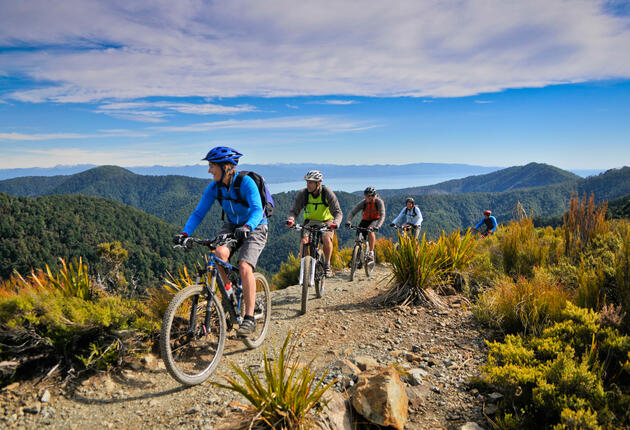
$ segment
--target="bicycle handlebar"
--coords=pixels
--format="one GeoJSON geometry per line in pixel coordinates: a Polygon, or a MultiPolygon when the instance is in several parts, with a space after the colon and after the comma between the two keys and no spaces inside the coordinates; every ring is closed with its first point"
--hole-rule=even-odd
{"type": "Polygon", "coordinates": [[[294,224],[291,228],[297,230],[295,231],[306,230],[312,232],[317,232],[317,231],[321,232],[332,231],[332,230],[329,225],[319,226],[312,226],[306,225],[294,224]]]}
{"type": "Polygon", "coordinates": [[[376,231],[371,227],[362,227],[350,225],[348,228],[354,230],[369,232],[371,232],[376,231]]]}
{"type": "Polygon", "coordinates": [[[192,249],[195,243],[206,246],[213,250],[220,246],[224,246],[232,244],[238,242],[238,241],[233,234],[223,234],[219,235],[212,239],[204,239],[193,237],[188,237],[184,240],[182,245],[175,245],[174,248],[183,247],[188,249],[192,249]]]}

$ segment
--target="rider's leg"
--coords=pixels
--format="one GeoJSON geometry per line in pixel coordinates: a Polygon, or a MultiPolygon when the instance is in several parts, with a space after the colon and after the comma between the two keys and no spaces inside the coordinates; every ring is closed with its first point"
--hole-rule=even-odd
{"type": "Polygon", "coordinates": [[[374,252],[375,246],[375,233],[373,232],[369,232],[368,235],[368,240],[369,248],[370,252],[374,252]]]}
{"type": "Polygon", "coordinates": [[[329,236],[324,234],[322,237],[324,255],[329,265],[330,265],[330,261],[332,253],[333,248],[333,244],[332,237],[329,236]]]}
{"type": "MultiPolygon", "coordinates": [[[[215,252],[215,256],[224,261],[228,261],[230,256],[230,250],[228,247],[224,246],[220,246],[216,248],[215,252]]],[[[224,285],[226,285],[228,281],[227,275],[222,267],[217,265],[218,271],[219,274],[222,280],[224,285]]]]}
{"type": "Polygon", "coordinates": [[[256,292],[256,286],[253,267],[249,263],[245,261],[239,261],[239,269],[240,277],[242,282],[243,294],[245,305],[246,315],[254,315],[255,300],[256,292]]]}

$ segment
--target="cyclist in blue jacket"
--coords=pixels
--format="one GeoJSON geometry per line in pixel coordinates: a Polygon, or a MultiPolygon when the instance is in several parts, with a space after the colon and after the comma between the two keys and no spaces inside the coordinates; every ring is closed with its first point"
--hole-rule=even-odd
{"type": "Polygon", "coordinates": [[[495,217],[490,214],[493,213],[489,210],[484,210],[483,214],[484,218],[481,220],[474,226],[473,230],[476,231],[484,225],[486,226],[486,230],[480,234],[484,237],[489,234],[494,234],[498,225],[497,221],[495,217]]]}
{"type": "MultiPolygon", "coordinates": [[[[233,233],[238,242],[234,247],[222,246],[217,247],[215,252],[217,257],[225,261],[229,259],[231,253],[239,249],[238,264],[243,289],[246,314],[237,332],[238,337],[246,337],[254,332],[256,323],[253,315],[255,303],[256,285],[253,272],[256,266],[259,256],[266,244],[268,229],[267,219],[264,215],[262,203],[259,191],[253,179],[245,175],[240,186],[240,197],[233,185],[237,175],[236,169],[241,153],[229,147],[214,147],[203,159],[209,162],[209,172],[215,180],[208,185],[196,209],[192,212],[181,233],[174,237],[174,242],[179,245],[194,231],[203,219],[215,200],[219,200],[227,219],[217,234],[233,233]]],[[[219,272],[226,284],[228,280],[223,270],[219,267],[219,272]]]]}

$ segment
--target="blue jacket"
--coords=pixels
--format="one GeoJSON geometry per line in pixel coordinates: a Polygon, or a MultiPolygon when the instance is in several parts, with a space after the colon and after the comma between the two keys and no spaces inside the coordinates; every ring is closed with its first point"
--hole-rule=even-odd
{"type": "Polygon", "coordinates": [[[490,228],[489,223],[486,223],[486,219],[485,217],[475,225],[474,229],[478,229],[484,224],[486,224],[488,231],[494,232],[496,229],[498,225],[496,218],[493,216],[489,216],[489,219],[492,224],[492,228],[490,228]]]}
{"type": "Polygon", "coordinates": [[[415,225],[420,227],[423,219],[420,209],[415,205],[410,214],[406,206],[400,213],[392,222],[398,225],[407,224],[415,225]]]}
{"type": "Polygon", "coordinates": [[[253,230],[260,224],[267,224],[267,219],[263,215],[263,210],[262,203],[258,189],[253,179],[248,176],[244,176],[240,189],[241,196],[249,205],[249,207],[237,202],[237,197],[236,192],[232,186],[237,175],[235,174],[229,190],[223,185],[216,181],[211,182],[206,189],[197,207],[190,216],[183,230],[188,235],[192,234],[204,217],[218,196],[218,187],[221,186],[222,207],[229,222],[238,226],[247,225],[253,230]]]}

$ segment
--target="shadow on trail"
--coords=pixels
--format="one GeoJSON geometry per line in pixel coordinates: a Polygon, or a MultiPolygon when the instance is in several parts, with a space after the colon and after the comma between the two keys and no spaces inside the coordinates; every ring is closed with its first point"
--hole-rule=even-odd
{"type": "Polygon", "coordinates": [[[78,394],[74,394],[73,399],[74,400],[80,403],[91,405],[96,404],[106,405],[111,404],[123,403],[131,401],[151,399],[174,394],[193,387],[185,386],[182,385],[165,391],[144,393],[140,395],[114,399],[115,398],[103,399],[92,398],[78,394]]]}

